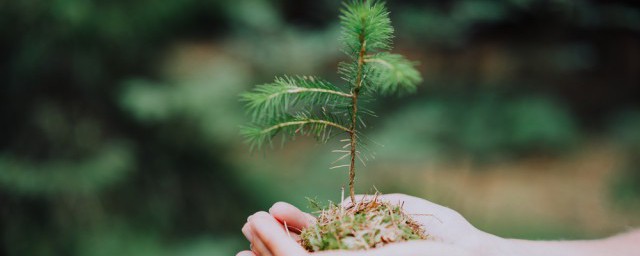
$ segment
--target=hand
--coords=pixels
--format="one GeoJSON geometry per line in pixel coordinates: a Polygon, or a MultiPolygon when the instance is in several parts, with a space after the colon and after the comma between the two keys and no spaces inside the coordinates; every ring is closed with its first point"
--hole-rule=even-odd
{"type": "MultiPolygon", "coordinates": [[[[336,251],[313,253],[312,256],[346,255],[344,256],[387,255],[409,256],[414,255],[426,256],[431,255],[479,255],[486,254],[484,248],[493,248],[489,244],[499,242],[499,238],[483,232],[475,228],[458,213],[448,208],[435,204],[423,199],[400,194],[381,195],[378,199],[396,204],[402,204],[406,213],[413,215],[414,219],[423,226],[432,239],[425,241],[414,241],[387,245],[379,249],[355,252],[336,251]]],[[[271,213],[259,212],[249,217],[247,224],[241,229],[252,245],[252,251],[241,251],[237,256],[295,256],[310,255],[298,243],[300,230],[314,223],[315,218],[286,203],[277,203],[268,211],[271,213]],[[284,227],[285,222],[288,230],[284,227]]],[[[358,196],[359,201],[363,196],[358,196]]]]}
{"type": "Polygon", "coordinates": [[[330,251],[314,253],[307,253],[298,243],[300,230],[314,223],[315,218],[286,203],[277,203],[270,209],[270,213],[260,212],[250,216],[242,231],[251,243],[252,251],[242,251],[236,256],[386,256],[390,255],[399,256],[426,256],[437,255],[441,256],[502,255],[537,256],[541,255],[550,256],[579,256],[613,255],[628,256],[636,255],[640,248],[640,229],[605,239],[580,241],[534,241],[511,239],[505,239],[483,232],[475,228],[458,213],[450,209],[419,198],[399,194],[381,195],[380,200],[403,205],[405,210],[409,214],[414,214],[414,219],[422,224],[432,239],[428,240],[390,244],[378,249],[363,251],[330,251]]]}

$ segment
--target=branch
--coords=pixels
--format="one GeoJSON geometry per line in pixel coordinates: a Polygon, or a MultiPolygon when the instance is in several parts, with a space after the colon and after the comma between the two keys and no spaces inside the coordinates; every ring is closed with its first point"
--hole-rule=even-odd
{"type": "Polygon", "coordinates": [[[292,88],[285,91],[279,92],[274,93],[270,95],[268,95],[268,99],[271,99],[280,95],[287,94],[296,94],[301,93],[312,92],[325,93],[332,94],[348,98],[352,98],[352,94],[342,92],[328,89],[313,88],[309,88],[299,87],[292,86],[292,88]]]}
{"type": "Polygon", "coordinates": [[[382,59],[376,58],[369,58],[365,59],[365,62],[370,63],[372,62],[381,64],[390,69],[394,69],[394,66],[387,61],[382,59]]]}
{"type": "Polygon", "coordinates": [[[281,138],[291,137],[292,138],[298,135],[312,135],[320,141],[324,142],[331,138],[332,127],[343,131],[349,133],[350,129],[346,127],[339,116],[324,112],[315,114],[303,111],[292,115],[285,116],[278,119],[268,120],[268,122],[256,123],[241,128],[241,132],[254,149],[254,147],[261,148],[265,142],[271,143],[272,138],[276,135],[281,132],[285,135],[281,138]]]}
{"type": "Polygon", "coordinates": [[[279,129],[284,127],[298,125],[303,126],[303,125],[315,123],[327,125],[340,129],[347,132],[351,132],[351,130],[343,126],[336,123],[324,120],[308,119],[310,120],[295,121],[291,121],[278,124],[275,125],[262,130],[261,133],[270,133],[271,131],[279,129]]]}
{"type": "Polygon", "coordinates": [[[416,85],[422,81],[422,78],[419,72],[414,67],[416,63],[408,60],[401,55],[386,53],[381,53],[365,58],[365,63],[371,63],[372,79],[378,82],[372,84],[372,89],[382,94],[391,94],[415,91],[416,85]]]}
{"type": "Polygon", "coordinates": [[[270,120],[277,119],[287,114],[288,109],[300,103],[306,106],[313,105],[338,105],[340,102],[347,101],[351,98],[352,94],[342,92],[335,86],[325,81],[312,77],[286,77],[276,78],[273,83],[258,86],[253,91],[241,94],[241,100],[246,102],[247,109],[252,113],[254,122],[263,119],[270,120]]]}

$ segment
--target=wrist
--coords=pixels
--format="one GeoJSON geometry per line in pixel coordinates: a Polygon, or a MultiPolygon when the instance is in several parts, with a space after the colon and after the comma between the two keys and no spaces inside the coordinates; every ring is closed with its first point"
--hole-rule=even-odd
{"type": "Polygon", "coordinates": [[[495,256],[504,255],[535,256],[543,255],[546,256],[581,256],[604,255],[608,254],[603,245],[604,241],[602,240],[584,241],[538,241],[515,239],[498,238],[493,251],[489,255],[495,256]]]}

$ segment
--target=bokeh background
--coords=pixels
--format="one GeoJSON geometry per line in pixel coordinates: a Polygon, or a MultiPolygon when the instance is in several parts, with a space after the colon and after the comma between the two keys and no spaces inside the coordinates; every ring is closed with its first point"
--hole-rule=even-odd
{"type": "MultiPolygon", "coordinates": [[[[335,65],[345,57],[339,52],[338,1],[194,0],[151,1],[22,0],[0,2],[0,255],[187,255],[230,255],[247,246],[238,232],[248,215],[282,199],[305,209],[305,197],[337,201],[348,177],[345,171],[329,170],[337,143],[319,145],[304,137],[281,148],[250,154],[237,129],[248,120],[236,95],[282,74],[318,75],[339,83],[335,65]]],[[[371,145],[378,157],[358,169],[357,191],[399,192],[419,196],[458,210],[480,229],[502,236],[532,239],[577,239],[607,236],[640,225],[640,12],[638,1],[536,0],[486,0],[404,1],[388,3],[396,32],[395,51],[419,62],[424,81],[415,96],[382,98],[371,104],[380,117],[369,119],[368,136],[382,145],[371,145]]]]}

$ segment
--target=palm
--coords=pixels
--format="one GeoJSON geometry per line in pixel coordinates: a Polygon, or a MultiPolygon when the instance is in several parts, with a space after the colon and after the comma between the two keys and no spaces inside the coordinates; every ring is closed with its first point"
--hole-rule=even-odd
{"type": "MultiPolygon", "coordinates": [[[[416,221],[422,224],[430,237],[430,241],[420,241],[388,246],[382,250],[375,250],[372,255],[384,255],[387,251],[391,251],[398,255],[413,255],[417,252],[428,251],[435,253],[440,252],[445,252],[449,255],[473,255],[470,253],[487,234],[476,229],[457,212],[448,208],[435,204],[423,199],[400,194],[379,195],[379,199],[390,203],[402,205],[407,214],[412,215],[416,221]]],[[[313,217],[286,203],[277,203],[270,210],[270,215],[265,213],[257,213],[255,219],[261,219],[261,221],[250,221],[243,228],[243,232],[254,245],[253,252],[242,252],[248,255],[273,255],[277,256],[300,255],[305,250],[297,243],[299,238],[298,234],[300,230],[314,223],[313,217]],[[260,231],[272,233],[268,235],[263,235],[261,239],[251,239],[261,235],[254,235],[260,231]],[[285,224],[289,231],[287,235],[283,235],[285,224]],[[271,221],[271,225],[255,224],[259,222],[266,223],[271,221]],[[276,253],[272,251],[279,251],[285,253],[276,253]],[[279,229],[276,233],[273,229],[279,229]]],[[[344,252],[340,252],[336,255],[349,255],[344,252]]],[[[364,196],[357,196],[359,201],[364,196]]],[[[332,254],[318,253],[324,255],[334,255],[332,254]]],[[[344,204],[350,204],[349,200],[344,204]]]]}
{"type": "Polygon", "coordinates": [[[469,246],[478,239],[475,238],[483,234],[474,227],[462,216],[457,212],[446,207],[441,206],[420,198],[401,194],[390,194],[381,196],[381,200],[387,201],[391,203],[402,204],[405,211],[412,216],[418,222],[422,224],[428,234],[434,241],[463,246],[469,246]]]}

